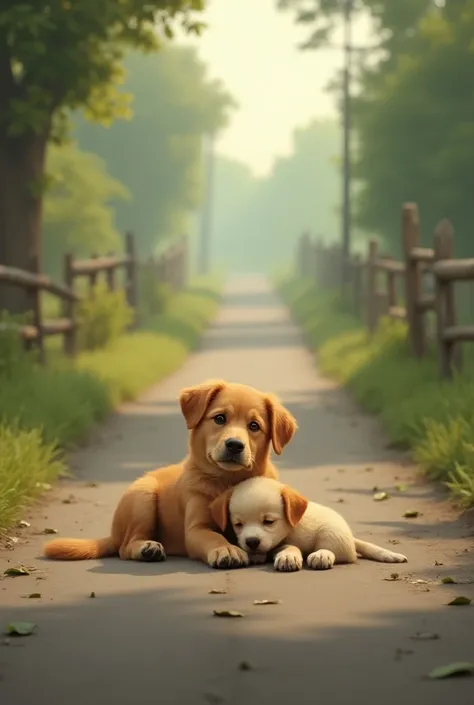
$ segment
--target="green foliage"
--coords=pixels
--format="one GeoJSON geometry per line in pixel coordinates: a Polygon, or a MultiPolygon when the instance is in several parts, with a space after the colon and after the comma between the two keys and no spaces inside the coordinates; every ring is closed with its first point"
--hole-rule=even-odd
{"type": "Polygon", "coordinates": [[[118,121],[107,128],[85,121],[78,115],[74,116],[75,133],[82,148],[97,154],[104,160],[110,173],[126,186],[132,197],[129,202],[117,202],[115,206],[118,228],[123,231],[132,227],[136,231],[141,257],[152,254],[159,240],[180,236],[187,231],[189,214],[195,211],[202,199],[202,135],[219,131],[226,123],[233,102],[221,85],[208,79],[205,65],[198,59],[194,50],[186,48],[167,48],[155,56],[143,56],[131,52],[125,60],[126,78],[123,89],[133,94],[133,119],[126,121],[118,121]]]}
{"type": "Polygon", "coordinates": [[[320,370],[350,388],[359,402],[369,411],[379,414],[393,442],[402,447],[411,449],[414,459],[431,478],[444,482],[463,506],[474,506],[474,413],[472,403],[474,395],[474,367],[472,358],[467,360],[464,373],[452,383],[440,381],[434,354],[420,362],[412,357],[407,348],[405,323],[386,320],[374,336],[369,338],[363,326],[351,316],[341,313],[335,296],[322,294],[311,282],[285,278],[280,283],[280,291],[303,329],[310,344],[318,352],[318,363],[320,370]]]}
{"type": "Polygon", "coordinates": [[[29,359],[0,377],[1,400],[0,411],[0,528],[5,527],[15,518],[26,501],[42,490],[36,483],[49,482],[64,471],[64,465],[58,458],[56,450],[68,448],[85,437],[92,427],[104,418],[120,402],[134,398],[152,384],[159,381],[183,363],[189,351],[195,347],[203,331],[216,312],[220,296],[221,281],[211,278],[204,278],[197,281],[184,292],[170,296],[166,312],[149,320],[147,330],[122,335],[105,349],[81,353],[74,362],[59,360],[46,367],[34,365],[29,359]]]}
{"type": "Polygon", "coordinates": [[[162,313],[165,309],[171,295],[171,289],[168,285],[157,280],[156,274],[152,268],[141,268],[139,278],[139,290],[140,318],[147,319],[158,314],[162,313]]]}
{"type": "Polygon", "coordinates": [[[121,60],[126,50],[132,47],[145,51],[157,50],[165,38],[171,38],[175,26],[179,24],[187,32],[200,32],[202,25],[195,20],[195,13],[202,11],[204,4],[202,0],[103,0],[99,3],[75,2],[68,0],[28,3],[15,0],[4,0],[0,9],[1,82],[0,97],[6,129],[11,136],[39,132],[45,129],[53,113],[64,108],[86,107],[95,118],[107,121],[125,108],[123,97],[115,88],[122,81],[121,60]]]}
{"type": "Polygon", "coordinates": [[[80,349],[89,351],[107,347],[115,342],[125,331],[132,322],[134,317],[133,311],[126,301],[125,292],[122,288],[110,292],[105,284],[101,282],[95,285],[91,295],[82,299],[78,305],[77,317],[78,325],[78,343],[80,349]]]}
{"type": "Polygon", "coordinates": [[[46,170],[50,177],[50,185],[46,193],[44,205],[44,215],[43,248],[45,270],[55,276],[62,276],[62,258],[67,251],[77,256],[90,256],[91,251],[100,255],[112,251],[116,251],[122,248],[120,235],[114,224],[114,213],[110,205],[111,201],[129,199],[129,193],[122,184],[108,175],[104,163],[98,156],[80,151],[74,143],[59,147],[49,147],[46,170]]]}
{"type": "MultiPolygon", "coordinates": [[[[441,218],[448,217],[455,226],[457,255],[472,256],[471,223],[474,217],[474,204],[470,187],[474,150],[474,95],[472,88],[474,57],[472,39],[474,32],[474,0],[448,0],[442,8],[430,0],[358,0],[354,8],[368,12],[374,23],[374,31],[369,43],[379,48],[372,55],[376,62],[361,61],[355,69],[359,88],[354,103],[354,123],[357,134],[357,151],[354,155],[354,173],[359,182],[356,204],[356,223],[367,232],[382,234],[393,253],[399,253],[400,206],[405,201],[417,201],[421,211],[425,244],[431,245],[433,229],[441,218]]],[[[315,11],[301,14],[309,4],[303,0],[281,0],[280,6],[291,10],[308,24],[310,33],[334,29],[334,19],[341,13],[341,3],[337,0],[314,0],[310,5],[315,11]]],[[[313,46],[309,35],[308,48],[313,46]]]]}

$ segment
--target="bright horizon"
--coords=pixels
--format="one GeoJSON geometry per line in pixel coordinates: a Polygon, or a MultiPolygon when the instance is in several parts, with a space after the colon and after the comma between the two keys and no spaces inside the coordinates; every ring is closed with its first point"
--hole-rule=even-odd
{"type": "MultiPolygon", "coordinates": [[[[315,119],[339,119],[334,103],[334,97],[325,91],[325,86],[343,64],[342,52],[337,50],[301,51],[296,46],[308,36],[308,27],[295,25],[293,13],[277,11],[275,0],[210,0],[203,20],[209,25],[200,38],[186,37],[179,42],[196,47],[200,58],[207,64],[210,78],[221,79],[239,105],[232,115],[231,123],[218,139],[216,147],[218,153],[244,163],[258,176],[266,176],[277,158],[291,153],[293,131],[315,119]]],[[[354,37],[358,43],[366,43],[369,36],[368,22],[361,20],[354,24],[354,37]]]]}

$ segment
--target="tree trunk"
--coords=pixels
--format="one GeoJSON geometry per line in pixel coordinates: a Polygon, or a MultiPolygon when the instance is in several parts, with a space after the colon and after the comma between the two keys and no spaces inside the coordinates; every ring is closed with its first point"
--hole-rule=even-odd
{"type": "MultiPolygon", "coordinates": [[[[25,134],[18,137],[12,137],[0,131],[0,264],[30,271],[40,268],[42,210],[43,190],[46,149],[49,132],[49,127],[39,134],[25,134]]],[[[0,311],[5,310],[12,314],[22,314],[28,310],[27,290],[0,283],[0,311]]]]}

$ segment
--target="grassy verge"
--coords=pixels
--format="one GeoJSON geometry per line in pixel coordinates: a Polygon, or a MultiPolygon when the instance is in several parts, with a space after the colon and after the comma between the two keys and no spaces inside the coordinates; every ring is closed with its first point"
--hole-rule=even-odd
{"type": "Polygon", "coordinates": [[[188,289],[171,297],[163,314],[146,321],[141,330],[121,336],[112,346],[97,351],[79,354],[73,363],[59,357],[43,368],[33,365],[26,356],[10,354],[8,363],[0,373],[0,528],[4,529],[16,519],[25,503],[66,470],[62,452],[79,441],[120,402],[133,399],[152,384],[159,381],[182,364],[199,339],[218,307],[220,297],[221,281],[214,278],[204,278],[195,281],[188,289]]]}
{"type": "Polygon", "coordinates": [[[372,412],[379,414],[393,442],[412,451],[413,458],[424,470],[429,477],[443,482],[460,505],[466,508],[474,505],[474,368],[472,357],[465,360],[464,371],[451,383],[439,381],[434,351],[424,361],[417,361],[410,356],[407,346],[405,323],[385,320],[371,340],[361,322],[342,312],[337,299],[334,295],[323,294],[310,282],[288,278],[279,280],[278,289],[304,331],[310,346],[316,350],[321,371],[350,388],[363,407],[372,412]]]}

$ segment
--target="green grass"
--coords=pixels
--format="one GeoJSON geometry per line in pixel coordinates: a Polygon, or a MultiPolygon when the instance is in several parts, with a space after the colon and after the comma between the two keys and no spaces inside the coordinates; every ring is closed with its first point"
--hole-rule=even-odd
{"type": "Polygon", "coordinates": [[[7,366],[0,371],[0,528],[5,528],[18,516],[23,506],[41,490],[41,483],[52,481],[66,469],[61,452],[85,438],[90,429],[121,402],[135,398],[149,386],[159,381],[180,366],[197,343],[218,308],[222,281],[216,278],[200,278],[185,291],[171,296],[165,312],[145,322],[141,329],[122,336],[111,346],[97,351],[80,353],[72,363],[58,353],[51,356],[48,366],[38,367],[26,356],[9,354],[7,366]]]}
{"type": "Polygon", "coordinates": [[[474,367],[470,350],[465,357],[463,371],[452,383],[439,380],[434,350],[426,359],[419,361],[411,357],[407,344],[406,327],[403,322],[384,320],[376,334],[370,339],[365,328],[360,321],[342,311],[337,296],[322,293],[310,282],[289,278],[279,280],[278,288],[303,330],[309,345],[317,351],[318,365],[322,372],[347,386],[364,408],[380,416],[393,442],[397,445],[411,450],[414,459],[430,478],[443,482],[450,490],[453,497],[464,507],[474,506],[474,367]]]}

